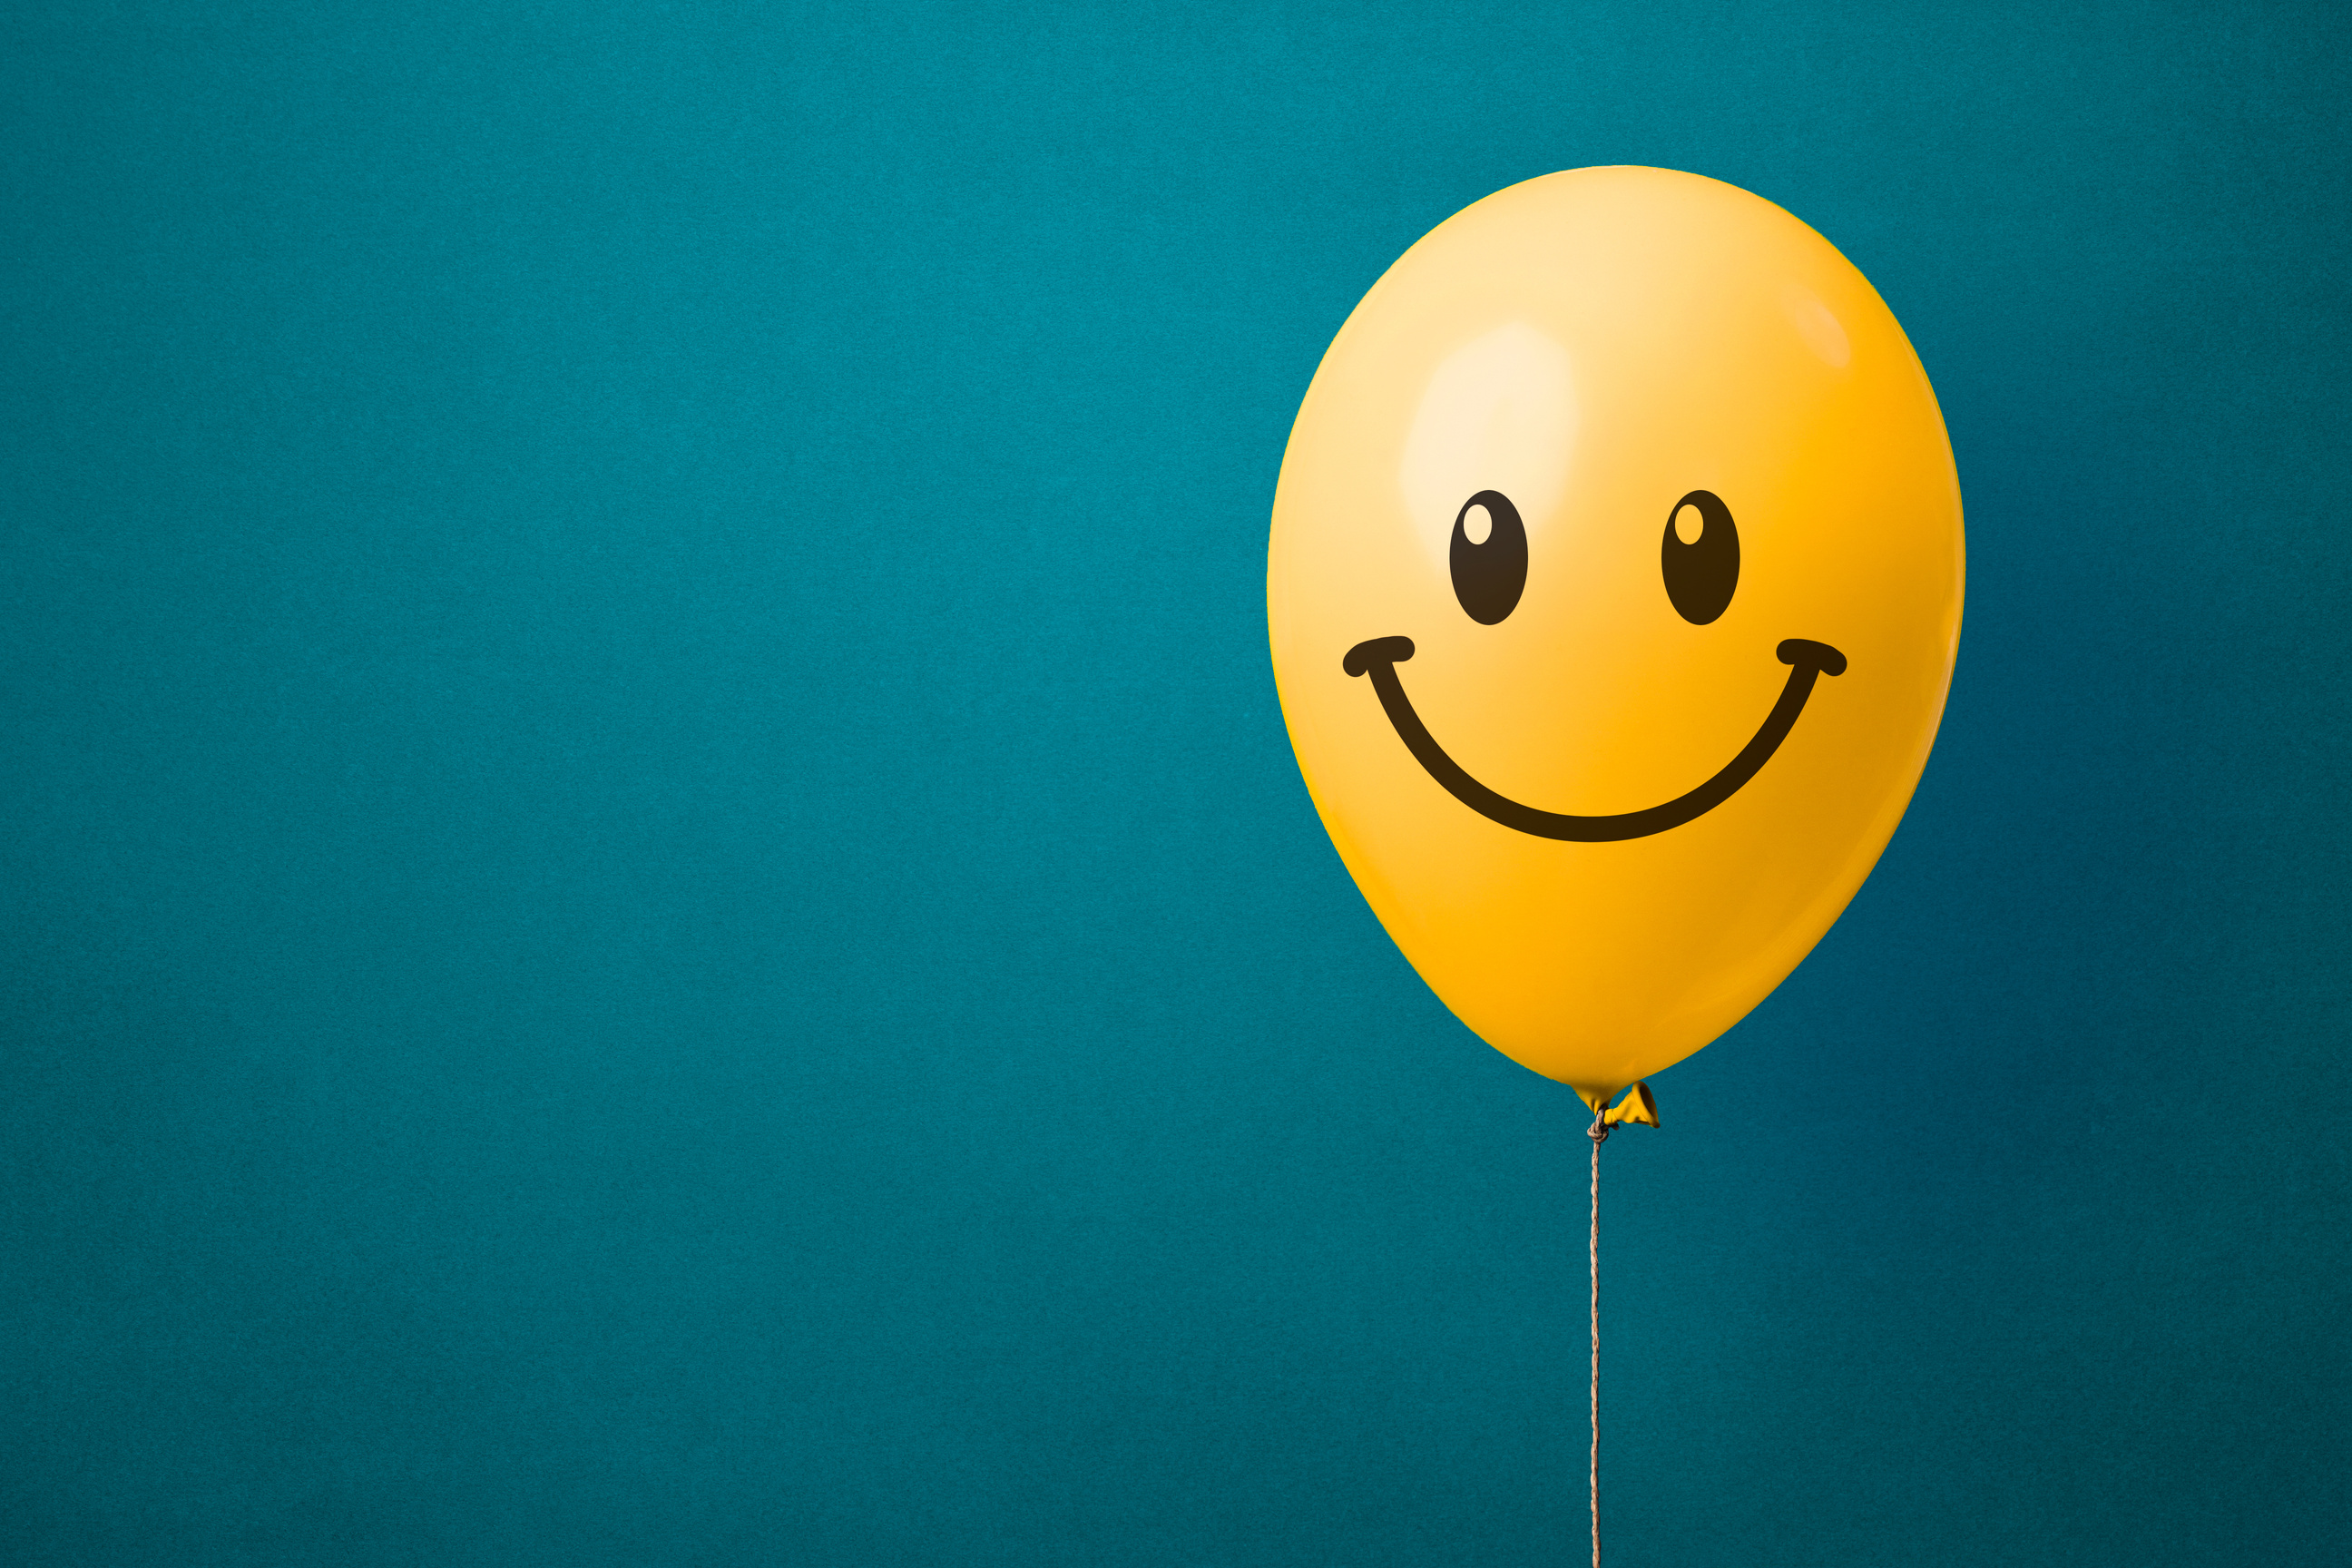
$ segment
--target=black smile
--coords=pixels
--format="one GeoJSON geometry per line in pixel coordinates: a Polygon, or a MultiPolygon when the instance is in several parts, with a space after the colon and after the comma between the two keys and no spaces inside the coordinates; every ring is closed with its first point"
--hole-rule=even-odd
{"type": "Polygon", "coordinates": [[[1350,677],[1369,673],[1382,706],[1402,740],[1432,777],[1459,800],[1498,824],[1538,837],[1573,842],[1612,842],[1649,836],[1686,824],[1728,799],[1762,768],[1793,728],[1821,674],[1842,676],[1848,665],[1843,654],[1827,644],[1805,639],[1784,639],[1776,649],[1779,660],[1792,667],[1783,691],[1755,735],[1731,762],[1701,785],[1680,797],[1643,810],[1612,816],[1586,816],[1543,812],[1506,798],[1481,784],[1450,758],[1422,722],[1402,688],[1394,666],[1413,657],[1414,644],[1405,637],[1389,637],[1364,641],[1347,652],[1342,667],[1350,677]]]}

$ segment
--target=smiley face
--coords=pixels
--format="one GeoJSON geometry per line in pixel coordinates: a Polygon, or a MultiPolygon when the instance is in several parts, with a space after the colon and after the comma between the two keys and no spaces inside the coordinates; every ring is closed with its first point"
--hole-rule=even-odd
{"type": "Polygon", "coordinates": [[[1283,467],[1269,552],[1269,626],[1285,715],[1311,795],[1348,868],[1405,955],[1465,1023],[1509,1056],[1593,1095],[1645,1077],[1712,1040],[1786,976],[1849,901],[1895,827],[1932,744],[1957,644],[1963,566],[1958,491],[1933,393],[1899,327],[1867,283],[1825,240],[1770,204],[1714,181],[1659,170],[1602,169],[1550,176],[1490,196],[1428,235],[1372,289],[1329,349],[1303,405],[1283,467]]]}
{"type": "MultiPolygon", "coordinates": [[[[1818,676],[1843,674],[1845,657],[1827,644],[1800,638],[1783,640],[1775,652],[1791,668],[1781,695],[1748,744],[1705,784],[1675,799],[1645,809],[1603,816],[1582,816],[1538,810],[1505,797],[1477,782],[1443,750],[1415,712],[1394,668],[1416,651],[1409,637],[1386,637],[1357,644],[1341,664],[1349,676],[1368,674],[1399,739],[1433,778],[1460,802],[1501,825],[1538,837],[1590,844],[1635,838],[1681,826],[1727,800],[1769,759],[1802,711],[1818,676]]],[[[1472,620],[1491,626],[1506,618],[1522,595],[1528,566],[1525,528],[1509,499],[1490,489],[1470,498],[1456,519],[1449,555],[1455,595],[1472,620]]],[[[1669,598],[1685,619],[1702,626],[1719,617],[1736,589],[1738,563],[1736,526],[1721,499],[1700,489],[1678,500],[1664,536],[1661,567],[1669,598]]]]}

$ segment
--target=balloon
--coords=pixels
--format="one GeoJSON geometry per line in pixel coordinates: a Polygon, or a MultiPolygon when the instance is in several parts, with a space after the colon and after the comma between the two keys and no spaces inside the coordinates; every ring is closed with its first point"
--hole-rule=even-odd
{"type": "Polygon", "coordinates": [[[1575,170],[1514,185],[1447,219],[1395,262],[1351,313],[1320,363],[1293,427],[1275,500],[1266,584],[1273,662],[1290,739],[1318,813],[1349,871],[1393,941],[1442,1000],[1485,1041],[1595,1104],[1702,1047],[1747,1014],[1810,952],[1870,872],[1907,805],[1936,735],[1958,639],[1965,562],[1960,499],[1948,443],[1929,381],[1896,321],[1863,276],[1822,237],[1780,208],[1728,184],[1673,171],[1628,167],[1575,170]]]}

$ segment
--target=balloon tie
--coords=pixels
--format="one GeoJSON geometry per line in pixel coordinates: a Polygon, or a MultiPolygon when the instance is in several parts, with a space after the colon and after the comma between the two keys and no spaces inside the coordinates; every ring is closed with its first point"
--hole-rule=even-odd
{"type": "Polygon", "coordinates": [[[1601,1568],[1601,1542],[1599,1522],[1598,1465],[1600,1436],[1598,1408],[1599,1357],[1599,1319],[1598,1259],[1600,1149],[1611,1133],[1603,1111],[1597,1110],[1588,1134],[1591,1141],[1591,1224],[1589,1239],[1591,1335],[1590,1383],[1591,1447],[1589,1478],[1592,1565],[1601,1568]]]}

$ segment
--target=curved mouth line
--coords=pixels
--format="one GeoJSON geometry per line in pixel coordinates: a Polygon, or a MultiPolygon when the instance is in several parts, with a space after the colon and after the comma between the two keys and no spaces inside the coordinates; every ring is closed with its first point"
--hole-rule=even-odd
{"type": "Polygon", "coordinates": [[[1782,692],[1755,735],[1726,766],[1698,787],[1673,800],[1634,813],[1593,816],[1549,813],[1515,802],[1486,787],[1449,757],[1420,720],[1402,685],[1394,666],[1413,657],[1415,645],[1405,637],[1388,637],[1361,642],[1346,654],[1342,667],[1350,677],[1369,674],[1382,706],[1402,741],[1433,779],[1462,802],[1496,823],[1534,836],[1571,842],[1615,842],[1653,835],[1690,822],[1729,798],[1762,768],[1792,729],[1821,675],[1840,676],[1848,667],[1843,654],[1827,644],[1805,639],[1787,639],[1777,645],[1777,658],[1792,668],[1782,692]]]}

